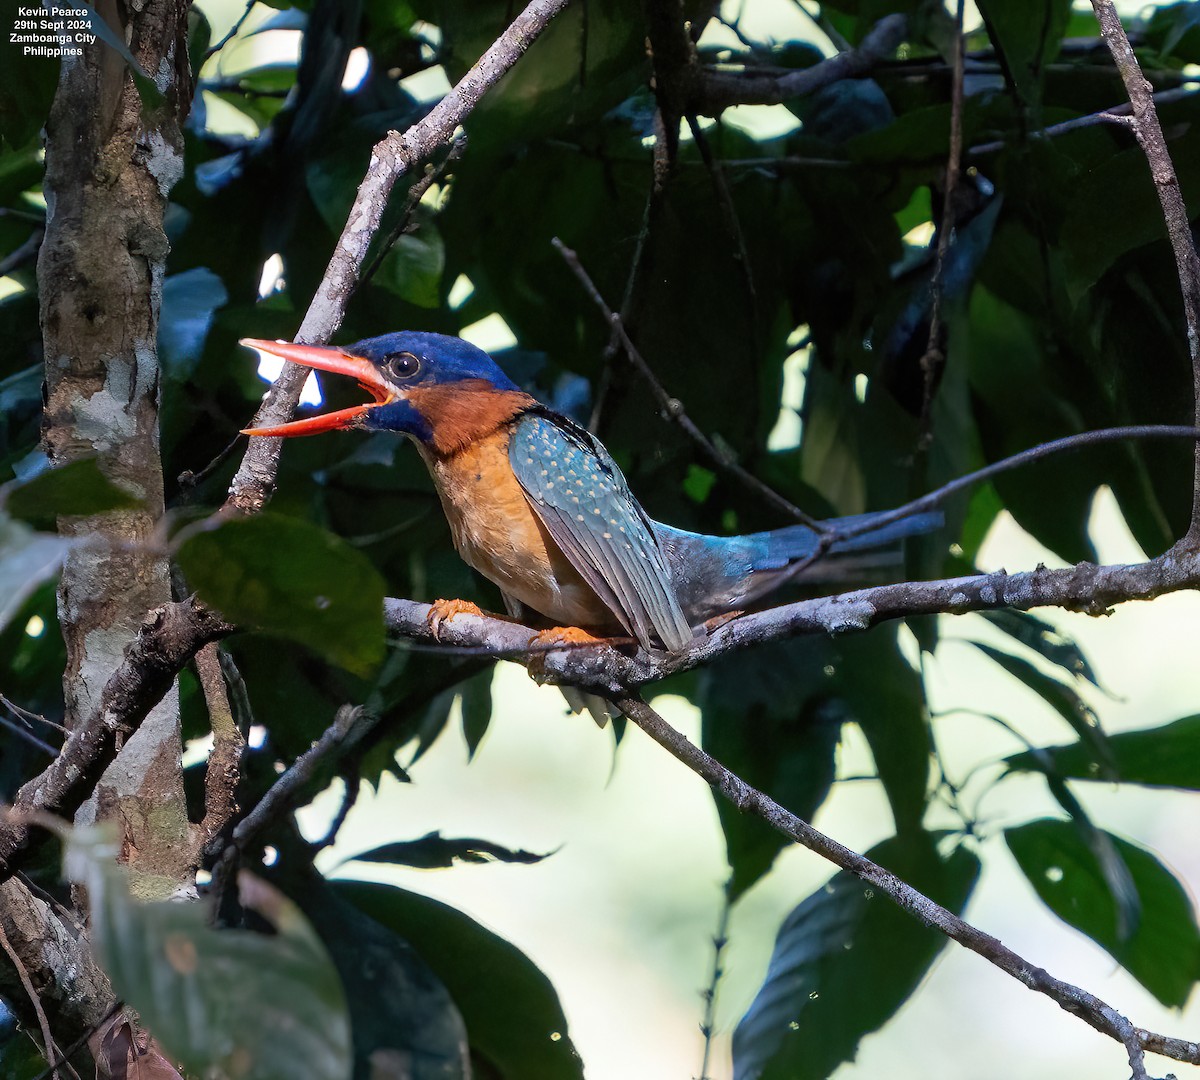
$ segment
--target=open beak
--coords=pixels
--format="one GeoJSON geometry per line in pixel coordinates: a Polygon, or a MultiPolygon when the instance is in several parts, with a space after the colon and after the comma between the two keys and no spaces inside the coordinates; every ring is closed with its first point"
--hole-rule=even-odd
{"type": "Polygon", "coordinates": [[[351,376],[374,398],[373,402],[271,427],[244,429],[243,434],[255,436],[289,437],[315,434],[357,426],[361,417],[371,409],[394,400],[395,393],[381,378],[375,367],[366,359],[350,355],[335,346],[319,346],[254,339],[241,339],[240,345],[311,368],[351,376]]]}

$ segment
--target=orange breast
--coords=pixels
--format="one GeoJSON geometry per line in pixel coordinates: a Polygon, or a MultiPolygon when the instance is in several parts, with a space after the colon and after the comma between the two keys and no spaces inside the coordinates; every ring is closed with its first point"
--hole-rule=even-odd
{"type": "Polygon", "coordinates": [[[508,458],[509,431],[504,426],[453,454],[444,455],[431,448],[420,448],[435,483],[459,553],[466,562],[496,584],[505,593],[559,625],[612,629],[617,625],[611,613],[548,534],[514,476],[508,458]]]}

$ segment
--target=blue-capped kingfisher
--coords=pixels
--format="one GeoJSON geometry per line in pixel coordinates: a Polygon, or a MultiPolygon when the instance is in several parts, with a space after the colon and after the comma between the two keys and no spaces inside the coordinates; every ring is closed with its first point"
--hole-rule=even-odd
{"type": "MultiPolygon", "coordinates": [[[[747,608],[780,583],[793,563],[813,555],[817,534],[802,524],[748,535],[722,537],[687,532],[652,520],[641,507],[609,453],[593,435],[519,389],[486,353],[459,338],[404,330],[342,346],[317,346],[247,339],[241,344],[304,366],[355,378],[374,400],[364,404],[271,427],[247,430],[251,436],[290,437],[343,429],[396,432],[412,438],[430,472],[461,558],[500,588],[510,615],[527,617],[531,611],[556,625],[561,640],[590,640],[590,635],[629,634],[644,648],[684,649],[710,618],[747,608]]],[[[940,525],[940,514],[921,514],[901,520],[833,545],[830,555],[877,547],[940,525]]],[[[474,606],[440,600],[434,612],[438,620],[474,606]]],[[[833,527],[870,520],[866,515],[829,521],[833,527]]]]}

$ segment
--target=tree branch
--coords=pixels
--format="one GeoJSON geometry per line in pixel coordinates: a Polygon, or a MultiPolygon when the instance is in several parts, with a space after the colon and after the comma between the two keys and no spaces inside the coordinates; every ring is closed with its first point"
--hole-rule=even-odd
{"type": "Polygon", "coordinates": [[[203,645],[234,630],[216,613],[190,600],[165,605],[150,612],[117,669],[104,686],[97,711],[70,735],[57,758],[44,771],[20,787],[7,820],[0,821],[0,883],[18,868],[22,851],[29,841],[29,816],[42,812],[69,818],[91,793],[97,780],[125,741],[171,686],[177,673],[203,645]]]}
{"type": "Polygon", "coordinates": [[[836,81],[867,76],[880,61],[894,53],[904,39],[908,23],[903,15],[893,14],[880,20],[857,47],[834,55],[810,67],[777,75],[748,71],[738,73],[703,71],[685,110],[708,116],[718,116],[724,109],[741,104],[778,104],[792,98],[812,93],[836,81]]]}
{"type": "Polygon", "coordinates": [[[732,802],[739,811],[752,813],[786,836],[873,886],[914,917],[984,958],[1031,989],[1050,997],[1064,1010],[1079,1017],[1100,1032],[1125,1045],[1136,1077],[1146,1077],[1141,1053],[1146,1049],[1191,1064],[1200,1064],[1200,1044],[1137,1029],[1111,1006],[1083,989],[1061,981],[922,894],[890,872],[820,832],[753,787],[670,726],[652,708],[635,695],[623,695],[614,701],[618,708],[653,739],[732,802]]]}
{"type": "MultiPolygon", "coordinates": [[[[1143,74],[1112,0],[1091,0],[1105,42],[1114,59],[1132,106],[1133,130],[1148,161],[1174,256],[1181,290],[1189,356],[1193,367],[1194,416],[1200,416],[1200,259],[1192,236],[1189,218],[1155,107],[1153,88],[1143,74]]],[[[1200,547],[1200,447],[1198,443],[1195,457],[1191,524],[1185,540],[1193,547],[1200,547]]]]}
{"type": "Polygon", "coordinates": [[[961,168],[963,148],[964,67],[964,0],[957,0],[955,22],[950,137],[943,189],[943,207],[939,224],[933,275],[930,284],[931,308],[927,346],[920,362],[923,384],[919,445],[925,448],[931,439],[931,415],[934,392],[946,359],[942,312],[944,270],[956,219],[956,197],[961,168]]]}
{"type": "MultiPolygon", "coordinates": [[[[374,147],[369,166],[328,267],[294,340],[316,344],[326,343],[337,330],[395,182],[449,140],[474,107],[527,50],[550,21],[570,0],[533,0],[459,82],[425,117],[402,134],[392,131],[374,147]]],[[[274,486],[282,438],[253,438],[229,489],[226,507],[250,514],[262,509],[274,486]]],[[[266,394],[253,422],[255,428],[283,423],[292,417],[309,370],[289,362],[266,394]]]]}
{"type": "Polygon", "coordinates": [[[1127,565],[1080,564],[1062,569],[1040,568],[1010,575],[1006,571],[926,582],[900,582],[787,604],[730,619],[684,650],[672,653],[645,651],[623,644],[557,646],[533,652],[527,646],[537,630],[508,619],[462,613],[440,623],[436,640],[429,625],[430,605],[391,597],[385,601],[385,621],[390,631],[401,636],[528,663],[536,655],[539,678],[552,683],[570,685],[608,697],[621,697],[649,683],[708,664],[731,652],[764,643],[810,634],[836,635],[863,631],[884,622],[926,614],[956,614],[1004,608],[1023,610],[1049,606],[1094,615],[1106,614],[1118,604],[1200,587],[1200,552],[1177,548],[1147,562],[1127,565]]]}

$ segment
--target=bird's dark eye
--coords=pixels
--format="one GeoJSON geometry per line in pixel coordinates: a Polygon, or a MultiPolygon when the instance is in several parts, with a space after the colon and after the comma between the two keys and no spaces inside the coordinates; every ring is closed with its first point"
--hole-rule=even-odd
{"type": "Polygon", "coordinates": [[[418,373],[421,367],[421,360],[409,352],[391,354],[385,358],[384,365],[389,375],[396,379],[410,379],[418,373]]]}

